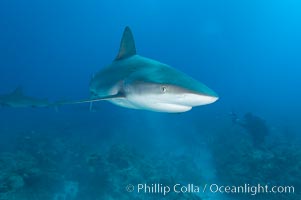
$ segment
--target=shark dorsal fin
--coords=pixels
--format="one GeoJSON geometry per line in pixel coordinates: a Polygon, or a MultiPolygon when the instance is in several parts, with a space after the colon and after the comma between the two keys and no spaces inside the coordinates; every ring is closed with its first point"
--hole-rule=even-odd
{"type": "Polygon", "coordinates": [[[136,51],[134,39],[133,35],[129,27],[127,26],[124,31],[123,34],[120,45],[120,48],[117,57],[116,56],[115,60],[119,60],[130,57],[136,54],[136,51]]]}
{"type": "Polygon", "coordinates": [[[23,88],[20,86],[18,86],[13,92],[14,95],[23,95],[23,88]]]}

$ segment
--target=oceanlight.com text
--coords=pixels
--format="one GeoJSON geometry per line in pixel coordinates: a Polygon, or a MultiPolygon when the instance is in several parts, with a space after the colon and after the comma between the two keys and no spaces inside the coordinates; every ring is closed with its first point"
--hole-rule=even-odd
{"type": "Polygon", "coordinates": [[[126,186],[126,192],[135,192],[143,194],[156,194],[167,195],[170,193],[197,193],[230,194],[248,194],[254,196],[258,194],[294,194],[295,190],[294,186],[279,186],[263,185],[259,184],[255,185],[246,184],[242,185],[236,185],[229,186],[231,185],[207,184],[202,185],[190,184],[180,184],[168,185],[157,183],[150,184],[144,183],[140,183],[135,185],[131,184],[126,186]]]}
{"type": "MultiPolygon", "coordinates": [[[[236,194],[249,194],[253,196],[259,194],[265,194],[263,193],[270,194],[268,193],[275,194],[294,194],[295,190],[294,186],[280,186],[260,185],[262,184],[254,185],[246,184],[238,186],[226,186],[215,184],[211,184],[209,190],[212,193],[217,193],[236,194]]],[[[205,189],[207,186],[208,185],[205,185],[205,189]]]]}

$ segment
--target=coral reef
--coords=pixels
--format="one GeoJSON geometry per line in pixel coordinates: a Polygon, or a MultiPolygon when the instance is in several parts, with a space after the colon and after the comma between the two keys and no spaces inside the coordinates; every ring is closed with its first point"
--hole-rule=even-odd
{"type": "MultiPolygon", "coordinates": [[[[74,137],[49,131],[45,133],[41,131],[25,131],[16,136],[9,150],[0,152],[0,200],[101,200],[106,199],[139,200],[166,199],[193,200],[218,199],[216,195],[201,196],[197,193],[169,193],[166,197],[161,193],[150,193],[126,192],[126,185],[131,184],[135,185],[139,183],[148,184],[158,183],[171,186],[176,183],[202,185],[207,182],[205,174],[208,170],[215,171],[214,179],[218,180],[217,184],[228,185],[242,185],[246,183],[252,185],[262,184],[273,185],[294,185],[296,194],[259,194],[253,199],[267,199],[272,200],[276,199],[293,200],[301,199],[299,188],[301,188],[301,156],[300,143],[291,136],[297,137],[292,131],[286,128],[282,130],[271,129],[269,135],[265,137],[260,146],[254,145],[254,138],[246,132],[244,127],[233,125],[225,122],[221,127],[214,126],[216,131],[208,131],[208,137],[195,135],[194,140],[208,138],[207,142],[201,147],[199,142],[195,142],[193,148],[173,152],[168,149],[164,151],[160,149],[156,151],[136,148],[132,145],[123,143],[109,144],[106,140],[102,141],[105,145],[99,146],[97,142],[92,147],[93,141],[83,142],[80,137],[74,137]],[[212,163],[206,167],[199,163],[203,160],[196,158],[205,156],[198,152],[202,147],[212,154],[212,163]]],[[[250,195],[240,195],[222,194],[223,199],[229,196],[232,199],[250,199],[250,195]]]]}
{"type": "Polygon", "coordinates": [[[64,190],[60,193],[55,194],[53,200],[73,200],[77,198],[78,190],[78,183],[73,181],[66,181],[64,184],[64,190]]]}
{"type": "MultiPolygon", "coordinates": [[[[282,140],[281,142],[274,138],[273,133],[271,133],[270,142],[263,143],[260,148],[253,145],[253,140],[248,135],[244,134],[240,128],[231,126],[232,127],[224,127],[216,135],[209,145],[213,155],[216,168],[216,172],[222,184],[229,185],[241,185],[246,184],[255,185],[259,184],[273,186],[294,186],[295,190],[295,194],[277,194],[273,195],[269,194],[260,194],[256,195],[256,199],[300,199],[301,195],[297,188],[301,188],[301,153],[300,146],[289,140],[286,142],[282,140]]],[[[244,199],[249,199],[251,195],[232,195],[231,198],[244,199]]]]}
{"type": "Polygon", "coordinates": [[[49,193],[56,190],[56,186],[59,185],[62,178],[59,173],[39,166],[38,160],[29,154],[24,152],[18,152],[14,153],[4,153],[0,154],[0,199],[37,199],[42,198],[46,199],[50,197],[49,193]]]}
{"type": "Polygon", "coordinates": [[[250,136],[252,140],[252,144],[256,147],[260,147],[263,145],[264,145],[266,137],[268,136],[270,131],[265,121],[261,118],[249,112],[244,115],[243,119],[238,119],[236,114],[232,113],[232,122],[235,124],[239,125],[245,129],[246,131],[250,136]]]}
{"type": "MultiPolygon", "coordinates": [[[[187,156],[178,157],[174,157],[171,155],[166,155],[146,156],[141,154],[128,146],[122,145],[112,145],[108,151],[103,154],[93,154],[88,157],[87,164],[91,170],[89,173],[90,179],[88,184],[82,184],[85,185],[79,193],[79,197],[84,198],[85,194],[89,193],[91,198],[96,199],[159,199],[167,198],[160,194],[147,194],[129,193],[125,192],[126,185],[130,183],[134,184],[147,182],[154,183],[160,183],[168,185],[173,185],[177,179],[177,181],[190,183],[192,181],[200,182],[202,179],[201,170],[191,163],[191,159],[187,156]],[[97,190],[96,190],[88,185],[95,184],[102,186],[97,190]],[[186,164],[190,162],[190,166],[186,164]]],[[[201,198],[194,194],[170,194],[167,199],[191,199],[200,200],[201,198]]]]}
{"type": "MultiPolygon", "coordinates": [[[[25,200],[80,200],[124,199],[166,199],[162,194],[145,194],[133,192],[132,193],[126,192],[125,188],[127,184],[149,183],[160,183],[172,186],[175,182],[188,183],[194,182],[196,184],[203,180],[200,169],[190,156],[186,155],[172,155],[171,153],[153,154],[148,154],[142,153],[126,145],[119,144],[111,145],[109,149],[98,152],[83,147],[69,140],[65,140],[63,136],[47,135],[42,135],[35,132],[33,132],[17,136],[14,152],[0,153],[0,200],[20,199],[25,200]]],[[[200,200],[201,198],[195,194],[190,194],[169,194],[168,199],[189,199],[200,200]]]]}

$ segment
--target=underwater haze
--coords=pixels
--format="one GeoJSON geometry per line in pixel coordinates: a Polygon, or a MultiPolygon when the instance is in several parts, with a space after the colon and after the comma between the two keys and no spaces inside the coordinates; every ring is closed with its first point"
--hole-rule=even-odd
{"type": "Polygon", "coordinates": [[[83,200],[184,199],[205,200],[234,199],[301,200],[301,89],[301,2],[297,0],[260,0],[248,1],[232,0],[167,1],[151,0],[73,1],[1,0],[0,6],[0,200],[83,200]],[[69,104],[64,102],[90,99],[89,84],[95,74],[109,65],[117,56],[123,32],[126,26],[130,27],[135,39],[137,54],[165,63],[203,83],[218,94],[219,100],[209,105],[193,107],[190,111],[182,113],[165,113],[123,108],[106,101],[94,102],[91,108],[89,103],[69,104]]]}

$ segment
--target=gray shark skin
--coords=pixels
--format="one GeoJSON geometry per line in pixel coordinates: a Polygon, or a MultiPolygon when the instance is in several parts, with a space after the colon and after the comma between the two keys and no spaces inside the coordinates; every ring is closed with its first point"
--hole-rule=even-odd
{"type": "Polygon", "coordinates": [[[33,107],[49,107],[51,104],[45,99],[39,99],[31,97],[24,95],[23,91],[21,87],[18,87],[11,93],[3,95],[0,95],[0,105],[4,107],[22,108],[33,107]]]}
{"type": "Polygon", "coordinates": [[[80,101],[75,103],[91,102],[105,100],[122,107],[160,112],[178,113],[188,111],[193,107],[209,104],[214,102],[218,99],[218,95],[212,90],[203,84],[187,75],[167,65],[157,61],[137,55],[133,36],[129,27],[126,27],[124,31],[120,46],[119,52],[115,60],[111,64],[100,71],[90,80],[90,87],[91,99],[80,101]]]}

